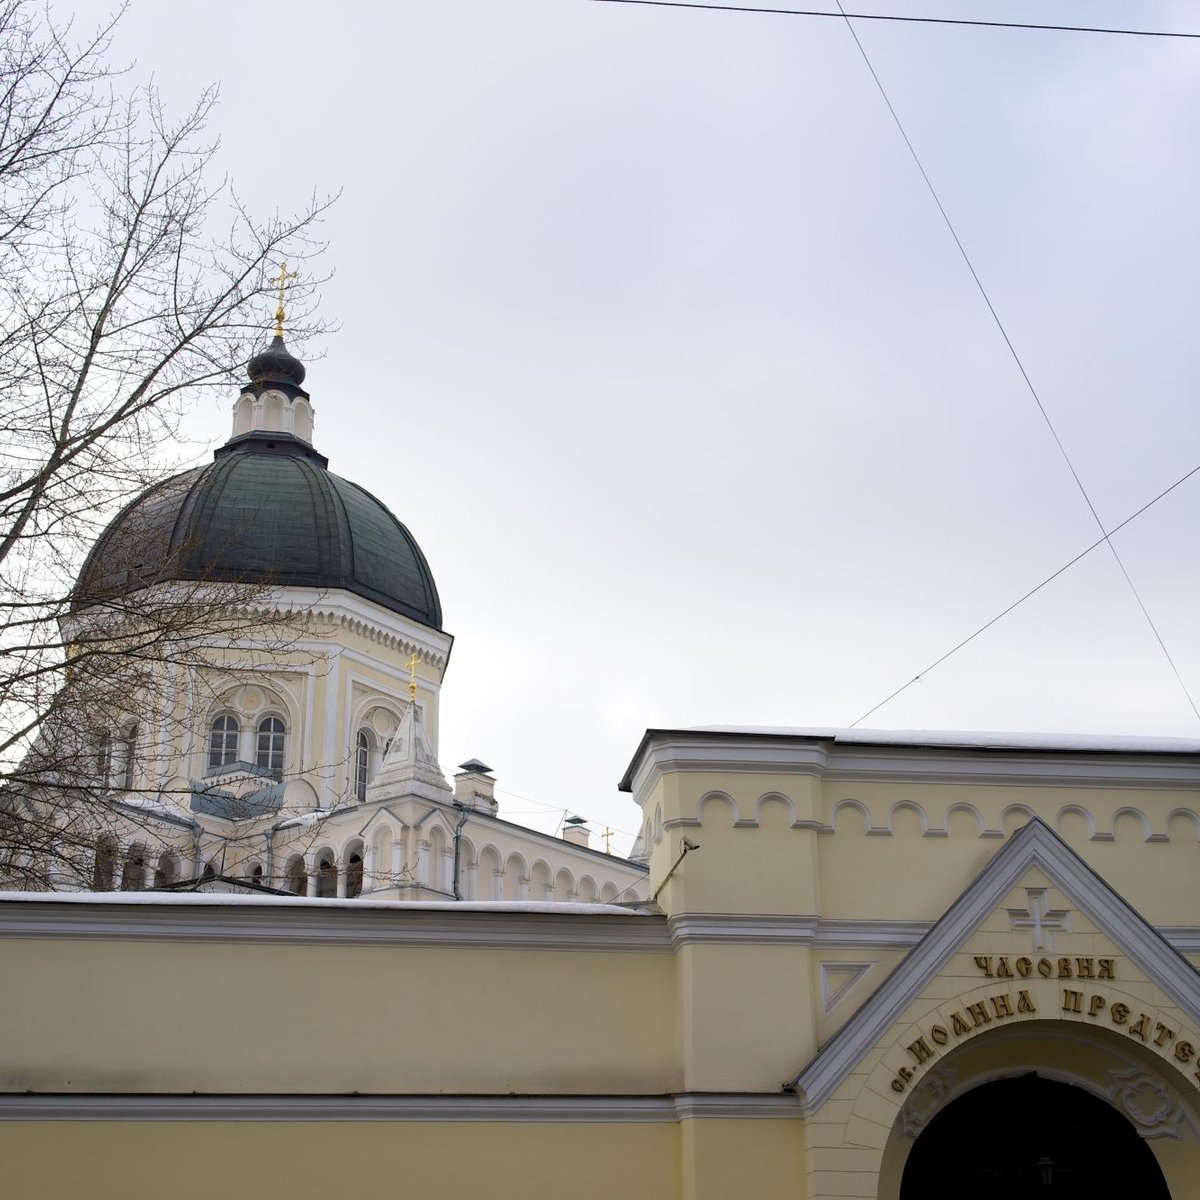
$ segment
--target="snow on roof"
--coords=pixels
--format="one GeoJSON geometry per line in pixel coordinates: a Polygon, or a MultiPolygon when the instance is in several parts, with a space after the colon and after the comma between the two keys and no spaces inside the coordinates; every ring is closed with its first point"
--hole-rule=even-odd
{"type": "Polygon", "coordinates": [[[176,907],[210,907],[214,906],[340,908],[353,910],[430,911],[483,913],[520,913],[577,915],[638,916],[645,914],[621,905],[605,903],[577,903],[554,901],[403,901],[354,898],[324,898],[283,895],[254,895],[223,893],[127,892],[44,892],[0,891],[0,903],[96,904],[118,906],[161,905],[176,907]]]}
{"type": "Polygon", "coordinates": [[[839,744],[882,745],[976,749],[1025,750],[1143,754],[1200,754],[1200,739],[1173,737],[985,731],[899,730],[844,729],[828,727],[701,726],[689,728],[688,732],[825,739],[839,744]]]}
{"type": "Polygon", "coordinates": [[[151,798],[147,796],[135,794],[127,794],[120,797],[119,804],[125,808],[139,810],[155,815],[173,818],[177,820],[182,818],[186,824],[187,818],[179,806],[151,798]]]}

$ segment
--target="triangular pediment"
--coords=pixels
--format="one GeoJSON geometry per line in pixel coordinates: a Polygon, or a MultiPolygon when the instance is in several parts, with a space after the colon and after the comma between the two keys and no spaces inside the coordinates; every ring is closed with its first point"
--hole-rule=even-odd
{"type": "Polygon", "coordinates": [[[1015,963],[1034,974],[1071,940],[1071,913],[1096,932],[1092,936],[1121,956],[1196,1025],[1200,1027],[1200,974],[1121,896],[1048,826],[1036,819],[1019,829],[873,994],[791,1082],[809,1112],[819,1108],[930,987],[955,957],[964,955],[973,939],[981,938],[992,955],[972,956],[982,972],[996,971],[1003,957],[1002,977],[1016,986],[1021,983],[1015,963]],[[1006,955],[1005,938],[1022,950],[1006,955]]]}

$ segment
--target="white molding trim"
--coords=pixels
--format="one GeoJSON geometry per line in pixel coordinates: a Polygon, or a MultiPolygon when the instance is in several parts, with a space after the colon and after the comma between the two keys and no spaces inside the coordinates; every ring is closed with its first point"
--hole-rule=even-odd
{"type": "Polygon", "coordinates": [[[1180,954],[1200,954],[1200,926],[1165,926],[1158,929],[1162,935],[1180,954]]]}
{"type": "Polygon", "coordinates": [[[861,949],[884,950],[909,949],[918,944],[933,926],[933,922],[924,921],[894,920],[832,919],[819,922],[814,946],[828,949],[861,949]]]}
{"type": "Polygon", "coordinates": [[[698,1118],[734,1118],[801,1119],[800,1106],[794,1094],[756,1093],[683,1093],[672,1096],[448,1096],[176,1095],[0,1094],[0,1121],[247,1121],[366,1122],[389,1121],[518,1123],[669,1123],[698,1118]]]}
{"type": "Polygon", "coordinates": [[[877,964],[877,960],[860,960],[854,961],[826,960],[819,963],[819,981],[823,1016],[827,1015],[860,981],[877,964]],[[846,978],[840,979],[830,978],[840,973],[845,973],[846,978]]]}
{"type": "Polygon", "coordinates": [[[801,944],[830,949],[856,949],[905,950],[915,946],[934,924],[926,921],[881,921],[850,919],[822,919],[812,915],[733,914],[729,913],[685,914],[670,916],[667,922],[672,945],[770,943],[784,945],[801,944]]]}
{"type": "Polygon", "coordinates": [[[816,917],[760,914],[685,914],[668,917],[667,925],[671,941],[674,946],[702,944],[739,944],[762,942],[783,945],[810,945],[813,941],[820,921],[816,917]]]}
{"type": "Polygon", "coordinates": [[[872,744],[865,742],[838,742],[834,735],[749,733],[648,729],[620,785],[641,805],[663,773],[783,773],[847,782],[878,779],[919,784],[983,784],[1165,790],[1196,789],[1200,784],[1200,756],[1192,752],[1140,749],[1131,741],[1129,748],[1104,752],[1092,749],[939,746],[926,744],[872,744]]]}
{"type": "Polygon", "coordinates": [[[237,903],[97,903],[69,894],[69,902],[0,899],[0,938],[102,938],[125,940],[404,946],[538,950],[671,953],[664,918],[653,914],[614,910],[589,912],[587,905],[546,902],[543,907],[461,902],[434,903],[341,901],[300,898],[256,904],[239,895],[237,903]]]}
{"type": "Polygon", "coordinates": [[[1109,885],[1040,819],[1034,819],[1017,831],[907,957],[791,1083],[801,1094],[806,1115],[820,1107],[866,1054],[881,1039],[977,927],[1033,867],[1040,870],[1167,995],[1196,1023],[1200,1025],[1200,974],[1109,885]]]}

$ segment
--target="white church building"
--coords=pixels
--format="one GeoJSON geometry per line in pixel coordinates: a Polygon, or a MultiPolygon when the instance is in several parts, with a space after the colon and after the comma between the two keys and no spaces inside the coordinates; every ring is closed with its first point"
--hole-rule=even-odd
{"type": "Polygon", "coordinates": [[[383,503],[359,486],[330,472],[313,442],[313,405],[303,386],[306,367],[286,349],[279,328],[271,345],[252,359],[234,410],[233,434],[208,463],[151,487],[125,508],[97,540],[80,574],[72,620],[81,624],[141,589],[191,585],[245,589],[245,607],[263,618],[238,621],[236,635],[210,639],[198,662],[165,664],[155,675],[155,695],[115,727],[91,731],[100,786],[111,789],[112,820],[97,834],[91,871],[59,885],[101,891],[180,887],[401,900],[612,902],[645,898],[646,867],[589,846],[589,832],[581,818],[566,819],[561,837],[548,835],[500,818],[491,768],[472,758],[448,781],[438,762],[439,703],[451,646],[432,572],[413,536],[383,503]]]}

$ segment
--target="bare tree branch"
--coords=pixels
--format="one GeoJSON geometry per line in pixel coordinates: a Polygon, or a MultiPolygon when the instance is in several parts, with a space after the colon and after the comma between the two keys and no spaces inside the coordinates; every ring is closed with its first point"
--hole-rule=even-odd
{"type": "MultiPolygon", "coordinates": [[[[170,115],[154,86],[127,89],[109,54],[123,10],[82,38],[29,0],[0,0],[0,875],[7,885],[38,887],[89,883],[98,840],[141,819],[180,826],[180,838],[198,837],[179,805],[165,806],[167,742],[185,735],[165,698],[176,680],[237,669],[222,649],[240,638],[257,647],[264,661],[316,636],[298,614],[274,604],[267,587],[205,580],[166,584],[152,578],[128,594],[80,600],[75,580],[95,537],[122,505],[169,477],[180,415],[206,393],[228,387],[262,338],[271,269],[281,260],[310,264],[323,248],[316,231],[331,200],[315,198],[294,214],[255,217],[214,170],[217,144],[209,132],[218,94],[210,87],[182,115],[170,115]],[[115,781],[111,746],[96,733],[138,729],[137,766],[115,781]]],[[[321,281],[310,269],[290,297],[293,336],[301,339],[323,328],[315,313],[315,290],[321,281]]],[[[138,547],[120,549],[135,564],[138,547]]]]}

